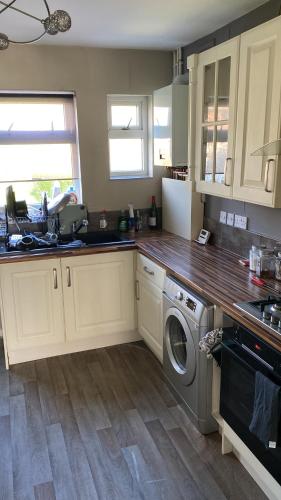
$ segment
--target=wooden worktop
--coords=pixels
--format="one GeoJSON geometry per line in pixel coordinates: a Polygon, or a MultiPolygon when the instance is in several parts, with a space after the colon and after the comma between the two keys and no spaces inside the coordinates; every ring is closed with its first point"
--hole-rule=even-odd
{"type": "MultiPolygon", "coordinates": [[[[166,269],[168,273],[174,276],[211,302],[221,307],[223,311],[253,331],[269,343],[281,351],[281,336],[276,333],[270,333],[243,315],[233,304],[237,302],[242,302],[266,297],[270,292],[251,283],[252,273],[246,268],[240,265],[238,255],[212,245],[202,246],[194,242],[190,242],[166,232],[151,231],[135,234],[136,243],[125,247],[117,244],[113,246],[57,250],[46,253],[36,253],[4,254],[0,255],[0,263],[17,262],[31,260],[69,257],[77,255],[84,255],[112,251],[120,251],[137,249],[142,253],[156,262],[166,269]]],[[[281,295],[281,284],[272,279],[270,284],[273,289],[271,294],[281,295]]]]}

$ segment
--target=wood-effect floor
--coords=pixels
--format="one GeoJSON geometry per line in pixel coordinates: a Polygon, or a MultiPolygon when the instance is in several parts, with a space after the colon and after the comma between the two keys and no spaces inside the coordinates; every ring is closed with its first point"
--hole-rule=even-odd
{"type": "Polygon", "coordinates": [[[201,435],[186,416],[168,388],[159,363],[141,342],[47,359],[14,366],[7,373],[2,357],[0,372],[0,500],[139,500],[143,499],[188,500],[251,500],[266,500],[264,496],[252,479],[233,455],[222,456],[220,450],[220,438],[217,432],[207,437],[201,435]]]}

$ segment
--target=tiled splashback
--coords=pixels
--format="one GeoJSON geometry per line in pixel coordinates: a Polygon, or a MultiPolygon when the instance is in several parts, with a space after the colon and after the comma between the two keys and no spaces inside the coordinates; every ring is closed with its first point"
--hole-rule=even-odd
{"type": "Polygon", "coordinates": [[[206,217],[204,217],[204,228],[208,230],[212,233],[210,243],[226,249],[244,257],[248,257],[250,249],[252,245],[266,245],[267,248],[273,248],[277,242],[277,240],[245,230],[222,224],[214,219],[206,217]]]}
{"type": "MultiPolygon", "coordinates": [[[[118,230],[118,223],[121,213],[120,209],[119,211],[106,211],[106,217],[108,224],[107,230],[118,230]]],[[[88,231],[94,231],[99,230],[99,226],[100,212],[91,212],[88,217],[89,221],[88,231]]],[[[140,215],[142,218],[143,225],[143,229],[148,229],[148,224],[149,208],[145,209],[139,209],[140,215]]],[[[158,225],[160,229],[162,226],[162,212],[161,208],[157,207],[159,221],[158,225]]],[[[127,210],[125,215],[128,216],[127,210]]],[[[135,214],[136,216],[136,209],[135,214]]]]}

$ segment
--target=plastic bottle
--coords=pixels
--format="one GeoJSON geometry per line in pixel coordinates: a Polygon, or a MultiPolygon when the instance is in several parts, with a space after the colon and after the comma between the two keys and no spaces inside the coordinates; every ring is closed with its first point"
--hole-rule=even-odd
{"type": "Polygon", "coordinates": [[[106,212],[107,211],[103,210],[100,215],[100,219],[99,223],[100,229],[106,229],[108,225],[108,223],[106,217],[106,212]]]}
{"type": "Polygon", "coordinates": [[[70,186],[68,190],[67,191],[70,195],[70,199],[69,204],[72,205],[76,205],[78,202],[78,198],[76,193],[75,190],[74,186],[70,186]]]}
{"type": "Polygon", "coordinates": [[[140,212],[138,209],[136,213],[135,224],[135,229],[137,232],[142,230],[142,216],[141,218],[140,212]]]}

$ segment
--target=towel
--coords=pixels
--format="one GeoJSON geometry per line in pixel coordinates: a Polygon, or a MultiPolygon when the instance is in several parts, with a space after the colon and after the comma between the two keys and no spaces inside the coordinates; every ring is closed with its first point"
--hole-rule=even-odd
{"type": "Polygon", "coordinates": [[[201,352],[205,352],[207,356],[207,358],[211,358],[212,356],[212,352],[217,345],[221,343],[222,340],[223,330],[219,328],[216,329],[207,333],[199,342],[199,349],[201,352]]]}
{"type": "Polygon", "coordinates": [[[257,370],[255,377],[255,390],[253,412],[251,422],[249,426],[249,430],[264,444],[266,448],[276,448],[277,444],[281,407],[280,403],[281,399],[281,387],[277,385],[268,378],[258,371],[257,370]]]}

